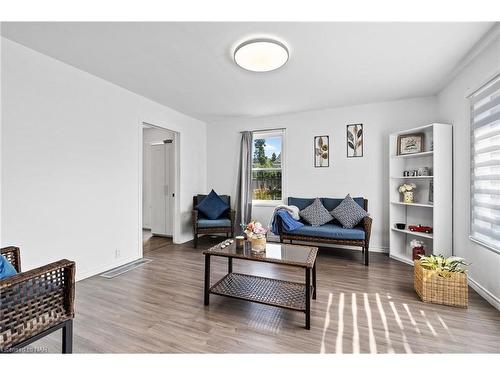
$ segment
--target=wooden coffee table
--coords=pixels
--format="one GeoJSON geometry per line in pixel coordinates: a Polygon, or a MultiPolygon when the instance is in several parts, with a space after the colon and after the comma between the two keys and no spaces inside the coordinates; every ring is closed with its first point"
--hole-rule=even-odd
{"type": "Polygon", "coordinates": [[[251,245],[248,241],[242,249],[236,249],[235,243],[221,249],[222,243],[204,251],[205,263],[204,305],[209,305],[209,295],[213,294],[245,300],[292,310],[305,312],[305,328],[310,330],[310,307],[311,297],[316,300],[316,258],[318,249],[314,247],[302,246],[289,244],[267,243],[265,252],[257,253],[251,250],[251,245]],[[274,263],[304,269],[305,283],[300,283],[239,273],[233,273],[232,266],[234,258],[244,260],[269,263],[274,263]],[[210,287],[210,261],[212,256],[228,257],[228,273],[210,287]]]}

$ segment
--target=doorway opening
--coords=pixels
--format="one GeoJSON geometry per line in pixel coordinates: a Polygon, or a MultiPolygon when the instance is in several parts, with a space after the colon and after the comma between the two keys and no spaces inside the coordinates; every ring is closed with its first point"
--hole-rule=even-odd
{"type": "Polygon", "coordinates": [[[177,160],[178,133],[143,122],[142,127],[142,223],[143,253],[153,251],[176,242],[176,226],[177,200],[178,164],[177,160]]]}

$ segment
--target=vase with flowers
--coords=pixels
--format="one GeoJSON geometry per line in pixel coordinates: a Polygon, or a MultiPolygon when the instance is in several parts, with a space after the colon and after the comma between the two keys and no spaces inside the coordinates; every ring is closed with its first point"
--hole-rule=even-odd
{"type": "Polygon", "coordinates": [[[398,191],[403,194],[403,202],[406,203],[414,203],[414,190],[416,189],[416,185],[413,183],[406,184],[408,183],[406,183],[400,186],[399,185],[398,191]]]}
{"type": "Polygon", "coordinates": [[[410,246],[412,249],[412,258],[413,260],[417,260],[420,259],[421,256],[425,256],[424,242],[414,239],[410,242],[410,246]]]}
{"type": "Polygon", "coordinates": [[[251,241],[251,246],[253,251],[258,252],[264,252],[266,249],[266,237],[267,229],[259,222],[253,219],[251,222],[243,226],[244,233],[247,235],[247,239],[251,241]]]}

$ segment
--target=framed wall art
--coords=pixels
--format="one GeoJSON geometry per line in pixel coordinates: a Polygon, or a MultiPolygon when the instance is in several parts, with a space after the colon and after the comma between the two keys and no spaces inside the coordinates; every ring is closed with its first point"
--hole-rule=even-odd
{"type": "Polygon", "coordinates": [[[329,136],[326,135],[322,136],[314,136],[314,167],[329,167],[329,156],[330,152],[329,145],[329,136]]]}
{"type": "Polygon", "coordinates": [[[363,136],[364,138],[363,129],[363,124],[351,124],[347,126],[347,157],[363,157],[363,142],[364,144],[363,136]]]}
{"type": "Polygon", "coordinates": [[[416,133],[414,134],[407,134],[399,135],[397,139],[397,155],[403,155],[424,152],[424,133],[416,133]]]}

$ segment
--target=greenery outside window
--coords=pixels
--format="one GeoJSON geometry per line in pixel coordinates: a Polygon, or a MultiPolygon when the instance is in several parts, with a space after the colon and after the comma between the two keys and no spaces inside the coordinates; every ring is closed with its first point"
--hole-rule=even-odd
{"type": "Polygon", "coordinates": [[[278,204],[283,202],[283,179],[284,157],[284,134],[283,130],[274,130],[272,131],[253,132],[253,142],[252,153],[253,157],[252,164],[252,199],[253,203],[270,204],[278,204]]]}

